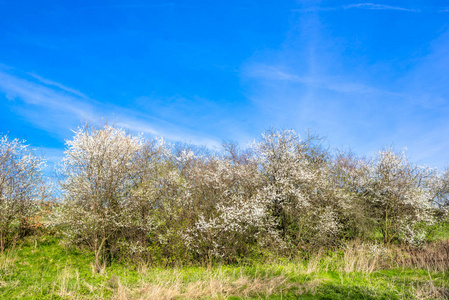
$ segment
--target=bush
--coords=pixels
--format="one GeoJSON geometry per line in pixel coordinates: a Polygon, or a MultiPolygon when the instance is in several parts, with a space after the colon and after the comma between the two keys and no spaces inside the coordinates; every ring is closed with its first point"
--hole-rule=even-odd
{"type": "Polygon", "coordinates": [[[112,126],[106,125],[99,128],[85,126],[78,129],[73,140],[67,142],[66,156],[60,169],[63,198],[55,210],[53,224],[61,230],[68,244],[88,246],[95,254],[95,268],[98,272],[112,258],[144,260],[165,265],[192,261],[210,264],[215,260],[231,263],[246,257],[257,256],[263,253],[291,254],[306,248],[333,247],[353,239],[369,240],[380,234],[384,243],[388,244],[394,241],[416,245],[422,244],[434,224],[447,218],[448,172],[441,174],[432,169],[411,164],[404,154],[388,149],[380,152],[373,159],[361,159],[352,154],[342,153],[332,156],[321,145],[321,139],[314,137],[303,139],[293,131],[269,131],[247,149],[241,149],[234,143],[224,144],[224,151],[218,152],[186,145],[173,146],[161,140],[146,141],[140,136],[134,136],[112,126]]]}
{"type": "Polygon", "coordinates": [[[136,202],[130,201],[132,189],[135,185],[135,179],[138,172],[135,162],[139,152],[143,147],[142,137],[131,136],[122,130],[106,125],[102,129],[87,125],[78,129],[73,140],[67,142],[67,147],[62,165],[59,171],[61,175],[61,186],[63,194],[62,204],[55,210],[54,224],[61,228],[68,243],[85,244],[95,253],[95,268],[98,272],[106,261],[111,258],[115,244],[120,238],[122,232],[127,230],[130,224],[140,226],[143,231],[151,227],[151,220],[145,220],[145,223],[135,223],[134,214],[136,202]]]}
{"type": "Polygon", "coordinates": [[[2,251],[15,239],[20,235],[26,233],[24,231],[31,219],[37,211],[39,207],[39,201],[43,201],[47,196],[47,191],[42,174],[42,170],[44,166],[44,162],[42,158],[36,156],[24,141],[20,141],[17,139],[10,140],[7,136],[0,137],[0,250],[2,251]]]}

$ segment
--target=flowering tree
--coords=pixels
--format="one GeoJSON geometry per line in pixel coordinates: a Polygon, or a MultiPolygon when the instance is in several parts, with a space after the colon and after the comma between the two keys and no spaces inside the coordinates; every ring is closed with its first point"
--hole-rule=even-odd
{"type": "Polygon", "coordinates": [[[44,160],[34,155],[24,141],[20,141],[17,139],[11,140],[6,136],[0,137],[0,249],[2,252],[14,235],[18,234],[18,229],[23,226],[27,219],[33,215],[38,208],[38,200],[43,200],[46,196],[44,181],[42,175],[42,170],[44,166],[44,160]]]}
{"type": "Polygon", "coordinates": [[[184,237],[187,246],[202,257],[207,258],[210,266],[213,257],[223,259],[228,262],[247,256],[253,248],[261,248],[273,242],[282,243],[282,241],[273,229],[274,223],[268,213],[265,205],[255,199],[246,199],[242,196],[236,199],[234,195],[227,204],[219,203],[210,217],[206,219],[204,215],[200,215],[198,219],[191,227],[187,228],[184,237]]]}
{"type": "Polygon", "coordinates": [[[430,181],[431,186],[434,193],[436,205],[438,206],[439,210],[439,217],[446,220],[449,216],[449,167],[447,167],[445,171],[441,173],[434,177],[432,181],[430,181]]]}
{"type": "Polygon", "coordinates": [[[137,170],[135,164],[136,157],[144,145],[141,137],[131,136],[122,130],[106,125],[102,128],[96,128],[87,125],[76,130],[74,139],[66,142],[67,147],[62,165],[59,171],[62,177],[61,184],[63,195],[63,200],[62,204],[55,214],[55,223],[62,227],[68,241],[87,244],[95,253],[95,270],[100,271],[101,262],[105,263],[105,260],[110,253],[112,243],[120,231],[126,228],[128,222],[132,217],[133,207],[129,200],[130,191],[135,185],[134,181],[137,170]]]}
{"type": "Polygon", "coordinates": [[[184,174],[189,185],[190,211],[195,212],[192,216],[192,221],[183,236],[188,247],[202,258],[207,258],[210,265],[213,257],[231,261],[248,255],[252,248],[259,247],[276,239],[277,233],[272,230],[273,222],[267,206],[263,199],[257,197],[257,191],[260,186],[257,164],[250,161],[247,157],[248,153],[239,153],[233,145],[227,156],[210,155],[206,156],[197,156],[190,152],[181,153],[180,160],[191,160],[189,170],[184,174]]]}
{"type": "Polygon", "coordinates": [[[381,232],[385,243],[389,243],[396,238],[415,244],[421,243],[425,237],[425,231],[418,225],[431,225],[434,221],[434,207],[433,203],[435,196],[434,190],[431,183],[435,176],[434,170],[426,167],[417,166],[409,162],[404,152],[400,153],[396,153],[391,149],[380,151],[376,157],[362,166],[364,170],[363,175],[358,178],[358,185],[361,196],[369,203],[371,215],[376,221],[381,232]]]}
{"type": "Polygon", "coordinates": [[[299,243],[312,242],[322,242],[328,239],[332,240],[338,233],[340,227],[337,213],[333,213],[335,204],[330,196],[327,176],[328,172],[327,166],[328,162],[327,153],[320,146],[316,137],[309,137],[304,140],[293,130],[281,131],[275,131],[271,130],[263,135],[261,140],[253,145],[254,150],[261,177],[261,187],[258,191],[258,197],[266,203],[277,223],[277,228],[285,241],[294,247],[299,243]],[[324,219],[320,217],[323,212],[328,216],[324,219]]]}

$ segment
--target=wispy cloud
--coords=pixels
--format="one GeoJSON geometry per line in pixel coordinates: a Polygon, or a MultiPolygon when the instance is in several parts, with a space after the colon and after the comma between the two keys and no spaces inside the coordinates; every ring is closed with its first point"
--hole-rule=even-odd
{"type": "Polygon", "coordinates": [[[330,91],[342,93],[361,94],[369,94],[398,96],[402,96],[402,94],[380,89],[364,84],[333,76],[315,76],[311,75],[307,76],[302,76],[285,71],[280,67],[258,64],[260,65],[253,65],[247,68],[244,75],[248,77],[278,81],[286,81],[299,83],[312,88],[329,90],[330,91]]]}
{"type": "Polygon", "coordinates": [[[420,10],[418,9],[412,9],[403,7],[387,5],[383,4],[369,3],[356,3],[354,4],[345,5],[344,4],[343,9],[360,9],[381,10],[396,10],[401,11],[416,12],[420,12],[420,10]]]}
{"type": "MultiPolygon", "coordinates": [[[[275,125],[279,124],[289,126],[299,130],[306,128],[312,128],[322,135],[326,135],[332,147],[350,147],[359,154],[366,155],[382,146],[394,145],[399,148],[409,146],[411,159],[432,165],[441,167],[449,163],[445,150],[449,145],[448,140],[441,138],[449,133],[449,95],[447,86],[449,58],[447,51],[449,44],[449,35],[442,34],[436,41],[425,41],[429,47],[429,52],[413,59],[407,56],[398,62],[399,56],[371,59],[352,50],[348,51],[349,46],[354,46],[354,39],[343,40],[341,36],[335,37],[335,30],[326,15],[312,14],[300,15],[297,22],[282,45],[278,50],[259,54],[253,58],[244,66],[242,74],[243,81],[248,85],[248,97],[266,113],[264,117],[275,125]],[[403,70],[403,62],[407,62],[407,70],[403,70]],[[325,26],[322,26],[321,20],[326,20],[325,26]]],[[[319,10],[330,10],[386,9],[402,11],[396,7],[379,6],[367,3],[354,5],[315,8],[319,10]]],[[[438,12],[438,8],[422,8],[422,11],[438,12]]],[[[369,46],[362,43],[363,51],[369,46]]],[[[410,17],[404,13],[403,18],[410,17]]]]}
{"type": "MultiPolygon", "coordinates": [[[[50,86],[31,81],[31,80],[19,77],[7,72],[0,70],[0,90],[5,93],[7,99],[12,100],[19,99],[29,105],[45,107],[60,111],[75,117],[78,118],[84,117],[90,119],[92,116],[92,109],[91,105],[75,94],[74,94],[66,89],[61,92],[60,90],[51,88],[50,86]]],[[[50,85],[55,85],[54,83],[50,85]]]]}
{"type": "Polygon", "coordinates": [[[38,80],[40,82],[46,85],[53,86],[54,86],[64,91],[69,92],[69,93],[77,96],[83,98],[88,99],[88,97],[84,94],[79,91],[63,85],[59,83],[42,77],[36,74],[32,73],[25,73],[27,74],[38,80]]]}
{"type": "Polygon", "coordinates": [[[54,81],[47,79],[35,74],[19,72],[10,68],[1,68],[0,73],[0,92],[3,92],[13,111],[38,127],[55,134],[63,138],[67,138],[70,131],[79,125],[83,120],[98,123],[104,119],[108,119],[114,122],[119,126],[126,128],[132,131],[164,137],[170,140],[187,142],[212,147],[218,147],[221,143],[213,138],[180,127],[164,120],[155,118],[140,111],[109,104],[103,104],[89,98],[84,94],[76,90],[54,81]]]}
{"type": "MultiPolygon", "coordinates": [[[[330,11],[344,10],[353,9],[378,10],[391,10],[395,11],[414,12],[421,12],[421,9],[417,9],[397,6],[388,5],[375,3],[355,3],[339,6],[316,6],[300,9],[295,9],[292,11],[305,12],[330,11]]],[[[438,11],[441,12],[443,11],[438,11]]]]}

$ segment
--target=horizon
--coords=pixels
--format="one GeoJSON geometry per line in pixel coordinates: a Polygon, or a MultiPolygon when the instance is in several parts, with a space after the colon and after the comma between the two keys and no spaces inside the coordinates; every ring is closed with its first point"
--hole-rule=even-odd
{"type": "Polygon", "coordinates": [[[63,156],[64,141],[73,137],[72,131],[85,120],[97,123],[108,120],[132,132],[142,132],[148,136],[161,136],[170,141],[183,141],[216,149],[222,141],[233,140],[243,146],[257,138],[269,127],[292,129],[301,134],[308,130],[326,138],[327,145],[332,149],[350,149],[360,156],[372,155],[377,150],[391,146],[400,149],[408,148],[407,154],[413,162],[443,169],[449,164],[449,117],[449,5],[441,1],[384,1],[368,2],[346,1],[287,1],[280,3],[265,1],[214,2],[192,1],[188,5],[178,1],[79,1],[72,3],[0,1],[0,131],[12,138],[24,139],[33,147],[40,147],[50,162],[58,161],[63,156]]]}

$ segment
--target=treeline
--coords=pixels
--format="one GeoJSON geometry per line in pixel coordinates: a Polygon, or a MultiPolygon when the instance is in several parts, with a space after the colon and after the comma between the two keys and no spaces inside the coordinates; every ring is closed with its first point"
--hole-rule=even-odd
{"type": "Polygon", "coordinates": [[[449,170],[443,172],[411,163],[403,153],[390,149],[380,150],[375,157],[362,158],[350,153],[332,154],[321,146],[320,139],[315,137],[302,138],[293,131],[268,131],[248,148],[243,149],[232,143],[225,143],[219,152],[184,144],[168,144],[161,139],[149,140],[133,135],[113,126],[105,125],[98,127],[88,125],[78,128],[72,140],[66,142],[65,156],[57,170],[57,188],[62,196],[52,205],[44,205],[53,195],[42,174],[43,162],[23,141],[11,140],[5,136],[0,139],[0,249],[4,249],[17,239],[29,233],[38,216],[43,216],[39,221],[62,237],[63,242],[70,246],[87,247],[95,254],[95,267],[98,271],[108,262],[118,259],[128,259],[157,263],[171,264],[197,262],[210,264],[214,261],[232,263],[247,257],[262,257],[266,255],[294,255],[306,249],[337,246],[350,240],[376,241],[386,243],[405,243],[417,247],[429,240],[437,227],[448,220],[449,194],[449,170]]]}

